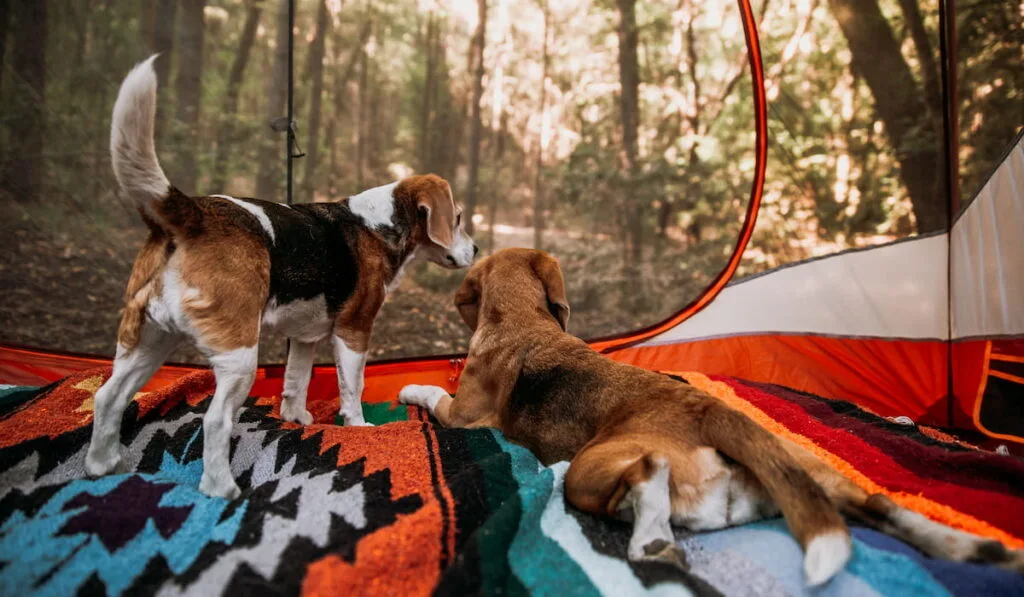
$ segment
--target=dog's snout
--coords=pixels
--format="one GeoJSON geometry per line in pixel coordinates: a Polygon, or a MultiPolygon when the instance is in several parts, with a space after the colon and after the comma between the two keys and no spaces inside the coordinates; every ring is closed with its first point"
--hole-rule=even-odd
{"type": "Polygon", "coordinates": [[[473,246],[473,256],[476,257],[479,253],[479,246],[474,243],[473,246]]]}

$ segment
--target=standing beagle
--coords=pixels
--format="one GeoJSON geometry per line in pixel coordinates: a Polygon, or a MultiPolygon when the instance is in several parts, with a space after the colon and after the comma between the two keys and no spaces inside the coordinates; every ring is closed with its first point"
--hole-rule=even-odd
{"type": "Polygon", "coordinates": [[[258,340],[263,329],[272,329],[292,339],[285,372],[281,414],[283,419],[308,425],[313,420],[305,405],[317,341],[331,339],[340,389],[340,413],[349,425],[366,425],[361,410],[364,365],[373,322],[388,292],[396,287],[404,266],[417,256],[451,269],[470,266],[478,249],[462,229],[449,184],[435,175],[417,176],[361,193],[339,203],[293,205],[226,196],[188,197],[169,184],[157,160],[153,136],[157,84],[152,57],[133,69],[123,82],[113,110],[111,153],[113,168],[122,192],[133,200],[151,234],[138,255],[127,286],[112,375],[96,394],[93,432],[86,460],[87,473],[96,476],[112,473],[120,462],[119,431],[123,412],[131,397],[144,385],[182,339],[190,339],[210,361],[218,384],[204,420],[203,474],[199,489],[208,495],[234,498],[240,493],[229,467],[230,435],[235,412],[247,396],[256,375],[258,340]]]}
{"type": "Polygon", "coordinates": [[[805,552],[804,573],[809,585],[823,584],[844,568],[851,555],[851,539],[840,512],[910,543],[933,556],[960,561],[985,562],[1024,572],[1024,552],[941,525],[896,504],[882,494],[870,495],[800,447],[774,435],[719,400],[691,386],[656,373],[607,359],[565,331],[570,311],[558,262],[543,252],[508,248],[477,263],[469,272],[454,300],[472,335],[469,353],[454,400],[442,387],[409,385],[400,392],[399,401],[427,408],[445,427],[497,427],[511,440],[528,448],[545,464],[570,459],[564,492],[569,503],[586,512],[622,517],[634,522],[627,555],[631,560],[656,559],[685,567],[685,556],[674,544],[672,524],[699,531],[741,524],[782,513],[805,552]]]}

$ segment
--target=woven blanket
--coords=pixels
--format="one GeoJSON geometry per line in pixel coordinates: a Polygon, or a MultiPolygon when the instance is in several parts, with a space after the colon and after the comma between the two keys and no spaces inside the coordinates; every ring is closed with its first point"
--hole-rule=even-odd
{"type": "MultiPolygon", "coordinates": [[[[196,372],[163,390],[135,395],[121,428],[127,473],[91,480],[84,476],[84,457],[91,430],[93,395],[109,372],[95,369],[45,388],[0,390],[0,595],[218,595],[222,594],[391,595],[445,594],[624,595],[644,592],[685,595],[799,595],[807,593],[801,577],[802,553],[779,518],[712,533],[677,535],[690,563],[690,572],[625,561],[629,525],[580,513],[566,504],[561,490],[567,463],[544,467],[529,453],[491,430],[449,430],[437,427],[419,409],[383,404],[363,406],[373,428],[346,428],[335,425],[336,402],[311,402],[316,423],[304,428],[278,419],[279,397],[254,395],[243,406],[233,433],[231,466],[243,493],[236,501],[209,498],[198,492],[202,447],[201,420],[214,385],[210,372],[196,372]]],[[[741,380],[683,373],[682,377],[819,455],[862,486],[949,524],[1024,548],[1024,460],[975,450],[929,430],[889,422],[844,403],[741,380]]],[[[856,527],[854,556],[848,568],[816,595],[1024,595],[1024,577],[992,568],[932,560],[889,536],[856,527]]]]}

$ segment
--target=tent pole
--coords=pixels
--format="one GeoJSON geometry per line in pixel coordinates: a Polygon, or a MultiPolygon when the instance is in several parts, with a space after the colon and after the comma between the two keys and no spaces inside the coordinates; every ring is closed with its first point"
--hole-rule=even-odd
{"type": "Polygon", "coordinates": [[[940,54],[940,74],[942,79],[943,133],[946,157],[945,170],[946,212],[947,254],[947,402],[947,426],[954,427],[955,406],[953,344],[952,324],[953,310],[952,258],[952,229],[956,214],[959,210],[959,180],[957,87],[955,0],[939,0],[940,54]]]}
{"type": "Polygon", "coordinates": [[[287,177],[286,203],[291,206],[293,202],[293,166],[292,162],[294,157],[293,148],[295,141],[295,124],[293,118],[293,64],[294,42],[294,17],[295,5],[294,0],[288,0],[288,47],[287,94],[287,113],[286,146],[286,163],[287,177]]]}

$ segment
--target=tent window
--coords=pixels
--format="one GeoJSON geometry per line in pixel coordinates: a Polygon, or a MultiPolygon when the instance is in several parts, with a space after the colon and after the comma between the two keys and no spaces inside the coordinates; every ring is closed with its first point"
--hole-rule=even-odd
{"type": "MultiPolygon", "coordinates": [[[[664,3],[625,0],[595,9],[588,3],[514,0],[370,3],[295,0],[295,117],[304,158],[295,162],[295,201],[329,201],[416,172],[433,171],[451,180],[459,200],[472,209],[473,234],[485,250],[509,246],[540,246],[560,256],[568,278],[574,333],[587,338],[621,333],[662,320],[696,297],[724,266],[736,240],[751,182],[754,137],[748,64],[739,13],[735,1],[664,3]]],[[[71,1],[65,11],[46,3],[17,3],[0,20],[5,50],[0,80],[2,158],[0,231],[9,240],[0,262],[5,299],[0,311],[0,341],[33,347],[111,355],[124,283],[146,231],[132,209],[117,198],[107,152],[109,116],[119,81],[135,62],[159,50],[158,153],[172,183],[186,191],[285,200],[283,139],[268,124],[285,113],[287,1],[102,2],[71,1]]],[[[465,350],[469,336],[449,301],[462,275],[422,264],[413,267],[377,323],[372,347],[374,359],[450,353],[465,350]]],[[[268,363],[284,359],[284,340],[269,338],[261,356],[268,363]]],[[[171,360],[192,361],[199,355],[182,348],[171,360]]]]}

